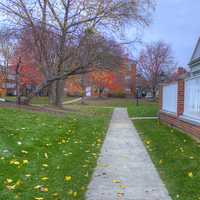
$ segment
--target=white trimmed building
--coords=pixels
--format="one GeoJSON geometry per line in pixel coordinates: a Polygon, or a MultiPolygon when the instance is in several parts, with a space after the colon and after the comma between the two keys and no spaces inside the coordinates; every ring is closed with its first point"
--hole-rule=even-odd
{"type": "Polygon", "coordinates": [[[192,76],[195,76],[200,75],[200,37],[195,48],[194,52],[193,52],[191,60],[189,64],[191,70],[192,76]]]}

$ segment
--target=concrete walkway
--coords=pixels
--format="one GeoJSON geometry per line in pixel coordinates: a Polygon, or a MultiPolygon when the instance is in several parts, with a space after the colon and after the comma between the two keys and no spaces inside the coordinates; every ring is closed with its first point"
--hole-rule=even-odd
{"type": "Polygon", "coordinates": [[[101,155],[98,161],[98,165],[96,169],[86,195],[86,200],[157,200],[171,200],[166,189],[161,180],[142,142],[139,137],[137,132],[128,116],[126,109],[122,108],[115,108],[112,119],[102,150],[101,155]]]}

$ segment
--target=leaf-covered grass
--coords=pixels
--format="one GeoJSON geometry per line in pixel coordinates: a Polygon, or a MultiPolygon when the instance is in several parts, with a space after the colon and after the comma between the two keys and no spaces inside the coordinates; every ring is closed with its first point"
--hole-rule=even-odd
{"type": "Polygon", "coordinates": [[[157,121],[153,120],[148,120],[142,121],[133,121],[139,131],[142,138],[151,156],[151,157],[168,189],[169,192],[173,199],[188,200],[196,200],[200,199],[200,144],[195,141],[190,137],[182,133],[175,129],[167,127],[166,125],[161,124],[157,121]]]}
{"type": "Polygon", "coordinates": [[[89,117],[83,115],[71,114],[65,117],[61,117],[51,116],[47,114],[22,111],[12,109],[4,109],[0,108],[0,200],[12,200],[16,199],[25,200],[67,200],[76,199],[83,200],[86,189],[91,177],[104,138],[110,117],[111,110],[96,110],[90,113],[93,117],[89,117]]]}

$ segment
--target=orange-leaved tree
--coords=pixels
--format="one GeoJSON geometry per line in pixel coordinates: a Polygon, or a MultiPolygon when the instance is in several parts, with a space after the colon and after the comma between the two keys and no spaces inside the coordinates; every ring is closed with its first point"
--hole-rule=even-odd
{"type": "Polygon", "coordinates": [[[107,89],[111,91],[117,91],[119,89],[120,85],[117,80],[115,72],[108,71],[104,70],[105,71],[101,71],[97,70],[99,71],[95,71],[91,73],[90,72],[89,79],[92,85],[96,85],[94,86],[98,89],[97,90],[99,97],[101,97],[106,88],[107,89]]]}

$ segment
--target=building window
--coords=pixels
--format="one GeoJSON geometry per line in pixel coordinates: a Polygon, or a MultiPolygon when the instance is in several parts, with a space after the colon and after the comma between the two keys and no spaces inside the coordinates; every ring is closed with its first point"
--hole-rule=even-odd
{"type": "Polygon", "coordinates": [[[125,80],[130,80],[131,78],[130,74],[129,76],[128,74],[126,77],[125,75],[125,80]]]}

